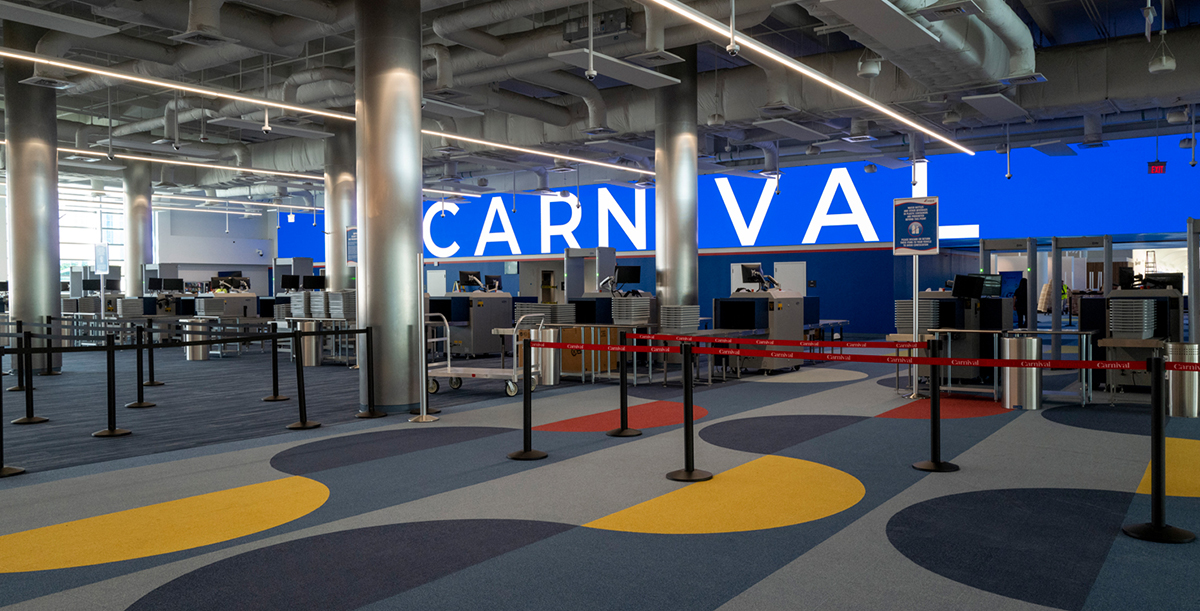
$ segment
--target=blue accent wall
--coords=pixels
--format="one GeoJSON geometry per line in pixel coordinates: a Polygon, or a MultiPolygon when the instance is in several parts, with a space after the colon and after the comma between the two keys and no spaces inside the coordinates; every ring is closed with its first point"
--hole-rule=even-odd
{"type": "Polygon", "coordinates": [[[324,222],[319,216],[316,227],[312,224],[312,215],[297,215],[295,222],[289,223],[285,213],[280,213],[280,225],[277,232],[278,246],[278,254],[279,258],[308,257],[319,263],[325,261],[324,222]]]}

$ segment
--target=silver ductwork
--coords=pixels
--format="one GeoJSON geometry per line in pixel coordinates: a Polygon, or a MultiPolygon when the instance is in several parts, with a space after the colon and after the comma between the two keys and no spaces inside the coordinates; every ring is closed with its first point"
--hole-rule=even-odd
{"type": "Polygon", "coordinates": [[[525,76],[522,80],[580,98],[584,101],[588,111],[588,120],[585,132],[592,134],[611,133],[607,123],[607,106],[600,91],[593,83],[569,73],[561,71],[553,71],[525,76]]]}
{"type": "Polygon", "coordinates": [[[579,0],[500,0],[476,5],[466,9],[438,17],[431,24],[435,34],[442,38],[494,56],[504,56],[510,47],[503,39],[475,28],[480,28],[537,13],[568,7],[579,3],[579,0]]]}
{"type": "Polygon", "coordinates": [[[453,72],[450,60],[450,52],[448,47],[438,44],[425,45],[422,49],[422,60],[434,60],[435,72],[436,76],[434,84],[433,91],[441,91],[449,89],[453,86],[453,72]]]}
{"type": "Polygon", "coordinates": [[[471,106],[493,109],[506,113],[536,119],[555,126],[564,127],[571,125],[573,121],[572,113],[568,108],[548,102],[501,90],[492,90],[485,87],[478,87],[469,90],[470,95],[480,102],[471,106]]]}
{"type": "MultiPolygon", "coordinates": [[[[174,46],[164,45],[120,34],[91,38],[69,34],[57,31],[49,31],[39,41],[34,52],[51,57],[63,57],[73,49],[81,49],[168,65],[177,60],[177,50],[174,46]]],[[[39,63],[35,65],[34,76],[61,82],[66,87],[74,84],[67,79],[65,70],[60,67],[39,63]]]]}

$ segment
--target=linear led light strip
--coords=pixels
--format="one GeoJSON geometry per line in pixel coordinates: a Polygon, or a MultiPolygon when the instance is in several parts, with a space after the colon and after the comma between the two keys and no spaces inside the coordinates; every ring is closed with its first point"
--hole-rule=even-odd
{"type": "MultiPolygon", "coordinates": [[[[175,159],[153,157],[120,153],[115,153],[112,157],[120,159],[145,161],[155,163],[232,171],[263,174],[297,178],[307,180],[316,180],[323,181],[325,177],[316,175],[269,170],[249,167],[242,167],[186,161],[175,159]]],[[[107,153],[98,151],[58,147],[58,152],[99,157],[107,157],[107,153]]]]}
{"type": "MultiPolygon", "coordinates": [[[[823,84],[933,138],[971,155],[976,153],[940,133],[911,120],[847,86],[737,31],[734,35],[735,42],[764,55],[789,68],[823,84]]],[[[698,11],[675,0],[651,0],[656,4],[723,36],[730,33],[730,29],[724,24],[698,11]]]]}
{"type": "Polygon", "coordinates": [[[153,197],[160,200],[165,199],[172,199],[210,203],[220,203],[236,205],[247,205],[274,208],[281,208],[308,211],[314,211],[323,212],[323,208],[304,206],[289,205],[243,200],[236,200],[206,197],[169,194],[157,194],[153,197]]]}
{"type": "Polygon", "coordinates": [[[248,96],[213,88],[183,83],[166,79],[144,76],[39,54],[24,52],[5,47],[0,47],[0,57],[22,60],[138,83],[197,94],[202,96],[221,98],[327,117],[352,121],[356,120],[355,115],[348,113],[285,103],[268,99],[248,96]]]}
{"type": "Polygon", "coordinates": [[[455,134],[422,129],[422,133],[426,135],[467,142],[524,153],[604,167],[617,170],[654,176],[654,171],[640,169],[566,155],[540,150],[521,147],[485,140],[467,137],[455,134]]]}
{"type": "Polygon", "coordinates": [[[457,191],[425,188],[421,188],[423,192],[446,195],[467,197],[474,198],[478,198],[482,196],[478,194],[457,191]]]}

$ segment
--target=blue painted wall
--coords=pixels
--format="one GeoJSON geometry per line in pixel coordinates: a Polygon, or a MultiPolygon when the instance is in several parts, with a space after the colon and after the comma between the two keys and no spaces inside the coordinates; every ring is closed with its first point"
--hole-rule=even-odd
{"type": "Polygon", "coordinates": [[[307,257],[312,258],[314,262],[325,262],[324,222],[321,217],[317,216],[317,225],[313,226],[312,215],[296,215],[296,222],[288,223],[286,214],[280,213],[280,225],[277,232],[278,246],[278,254],[279,258],[307,257]]]}

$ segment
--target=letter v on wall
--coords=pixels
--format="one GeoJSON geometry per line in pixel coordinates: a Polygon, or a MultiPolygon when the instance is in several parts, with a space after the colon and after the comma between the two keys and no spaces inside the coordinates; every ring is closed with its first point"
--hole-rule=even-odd
{"type": "Polygon", "coordinates": [[[754,246],[756,241],[773,198],[778,180],[772,179],[766,180],[753,214],[748,225],[727,178],[716,178],[716,183],[730,219],[738,237],[741,246],[754,246]]]}

